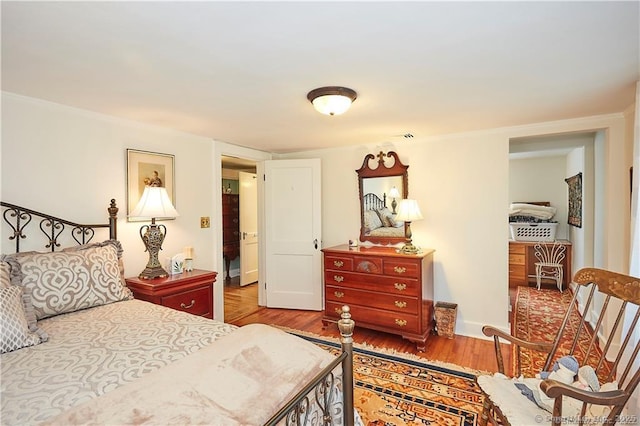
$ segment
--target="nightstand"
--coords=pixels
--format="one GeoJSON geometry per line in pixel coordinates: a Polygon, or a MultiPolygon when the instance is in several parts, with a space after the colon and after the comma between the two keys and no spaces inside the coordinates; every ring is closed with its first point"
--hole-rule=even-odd
{"type": "Polygon", "coordinates": [[[146,280],[136,277],[126,278],[126,283],[133,293],[135,298],[207,318],[213,319],[213,286],[218,272],[194,269],[193,271],[169,276],[170,277],[146,280]]]}

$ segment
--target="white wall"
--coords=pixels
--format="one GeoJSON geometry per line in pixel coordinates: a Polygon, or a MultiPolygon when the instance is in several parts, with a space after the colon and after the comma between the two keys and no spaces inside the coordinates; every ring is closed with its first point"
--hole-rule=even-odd
{"type": "MultiPolygon", "coordinates": [[[[193,246],[195,252],[194,267],[217,271],[214,228],[200,229],[199,222],[200,216],[213,216],[213,173],[211,167],[213,142],[205,138],[126,121],[35,99],[2,93],[1,197],[3,201],[84,223],[106,223],[109,200],[115,198],[119,206],[118,235],[123,245],[127,276],[136,276],[146,265],[148,256],[139,235],[140,222],[130,224],[126,220],[126,149],[131,148],[175,155],[176,208],[181,215],[177,219],[162,222],[167,228],[167,234],[160,258],[181,252],[185,246],[193,246]]],[[[5,254],[13,249],[4,235],[0,246],[5,254]]]]}
{"type": "MultiPolygon", "coordinates": [[[[418,200],[425,219],[411,224],[414,244],[435,249],[435,300],[458,303],[456,333],[481,338],[481,325],[492,324],[508,331],[508,225],[507,216],[509,201],[509,144],[511,139],[564,133],[606,130],[603,156],[607,161],[624,156],[624,120],[621,114],[617,114],[464,134],[429,138],[416,137],[411,140],[287,154],[278,158],[320,158],[322,162],[323,220],[323,247],[342,244],[359,233],[358,181],[355,170],[359,168],[366,154],[392,150],[397,152],[402,162],[408,165],[409,196],[418,200]]],[[[629,219],[628,213],[614,207],[623,203],[621,192],[608,191],[604,203],[607,210],[605,242],[607,268],[621,271],[629,251],[622,237],[629,219]]],[[[628,176],[616,163],[609,163],[604,178],[607,185],[621,185],[628,176]]]]}
{"type": "Polygon", "coordinates": [[[546,201],[550,202],[552,207],[557,208],[556,213],[552,220],[557,221],[556,234],[556,239],[568,239],[567,215],[568,211],[567,198],[567,186],[564,180],[567,176],[566,171],[566,161],[565,156],[545,156],[510,160],[509,167],[509,202],[529,202],[546,201]]]}
{"type": "MultiPolygon", "coordinates": [[[[323,247],[340,244],[359,234],[359,207],[356,169],[360,167],[366,153],[395,150],[409,169],[409,195],[419,201],[425,219],[411,224],[415,244],[435,249],[435,300],[458,303],[457,334],[480,336],[481,325],[489,323],[507,329],[508,282],[507,233],[509,141],[513,138],[604,129],[605,185],[603,247],[603,267],[622,271],[628,264],[628,232],[629,214],[627,192],[614,190],[628,185],[628,169],[625,155],[624,120],[622,114],[610,115],[455,135],[332,149],[278,156],[284,158],[321,158],[323,171],[323,247]]],[[[173,154],[176,158],[176,197],[180,218],[166,223],[168,231],[164,252],[173,254],[188,245],[196,249],[195,267],[222,271],[222,231],[217,224],[221,218],[220,155],[231,155],[260,161],[270,158],[270,154],[172,131],[136,124],[46,102],[2,93],[2,200],[82,221],[103,221],[108,200],[115,197],[123,207],[125,196],[125,150],[131,148],[173,154]],[[212,228],[199,229],[199,216],[211,216],[212,228]]],[[[137,275],[148,261],[138,234],[139,223],[127,223],[121,214],[119,234],[124,246],[128,275],[137,275]]],[[[215,307],[216,318],[221,318],[222,285],[217,281],[215,307]]]]}

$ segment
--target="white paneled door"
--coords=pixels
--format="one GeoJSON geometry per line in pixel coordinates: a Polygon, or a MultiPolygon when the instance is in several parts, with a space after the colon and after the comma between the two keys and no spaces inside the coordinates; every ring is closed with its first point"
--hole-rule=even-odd
{"type": "Polygon", "coordinates": [[[258,210],[257,205],[257,187],[256,174],[243,172],[239,172],[239,192],[240,220],[239,226],[240,232],[240,285],[244,286],[258,281],[258,225],[257,214],[258,210]]]}
{"type": "Polygon", "coordinates": [[[323,310],[322,293],[321,252],[321,166],[320,159],[307,159],[305,160],[283,160],[265,161],[265,195],[266,281],[266,303],[268,307],[310,310],[323,310]]]}

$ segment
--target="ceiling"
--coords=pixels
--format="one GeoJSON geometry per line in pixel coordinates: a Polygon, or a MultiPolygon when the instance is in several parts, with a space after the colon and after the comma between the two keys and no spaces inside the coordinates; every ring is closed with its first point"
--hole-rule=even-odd
{"type": "Polygon", "coordinates": [[[407,143],[430,136],[620,112],[634,103],[635,83],[639,78],[639,2],[264,2],[21,2],[1,1],[2,90],[88,110],[178,130],[234,144],[272,152],[289,152],[350,145],[389,142],[407,143]],[[305,97],[310,90],[325,85],[347,86],[358,92],[358,98],[346,114],[332,117],[318,114],[305,97]],[[405,133],[413,134],[415,139],[402,138],[405,133]]]}

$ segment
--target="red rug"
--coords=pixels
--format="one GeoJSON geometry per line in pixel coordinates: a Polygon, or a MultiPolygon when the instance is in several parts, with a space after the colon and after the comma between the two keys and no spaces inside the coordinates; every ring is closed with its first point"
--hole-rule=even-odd
{"type": "MultiPolygon", "coordinates": [[[[517,290],[514,319],[514,333],[517,337],[530,341],[536,341],[553,342],[558,330],[562,323],[565,313],[571,302],[573,295],[569,289],[561,293],[557,290],[541,289],[519,286],[517,290]]],[[[536,351],[521,348],[521,362],[522,374],[526,377],[533,377],[543,369],[546,359],[546,354],[536,351]]],[[[596,365],[599,353],[591,353],[586,363],[584,359],[590,342],[590,337],[594,334],[582,332],[574,354],[581,365],[596,365]]],[[[561,341],[558,358],[568,353],[572,342],[568,339],[561,341]]],[[[574,331],[582,319],[574,308],[570,320],[570,325],[574,331]]],[[[512,364],[515,370],[516,351],[515,346],[512,350],[512,364]]],[[[608,372],[604,367],[604,375],[608,372]]]]}

